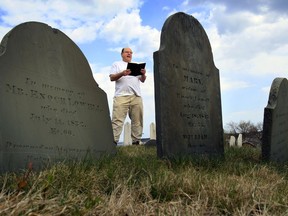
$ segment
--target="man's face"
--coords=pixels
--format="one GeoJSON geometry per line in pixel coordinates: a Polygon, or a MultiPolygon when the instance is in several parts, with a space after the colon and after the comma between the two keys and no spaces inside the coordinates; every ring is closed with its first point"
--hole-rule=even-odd
{"type": "Polygon", "coordinates": [[[132,54],[133,54],[132,50],[129,48],[125,48],[123,51],[122,55],[121,53],[122,59],[124,62],[131,62],[132,58],[132,54]]]}

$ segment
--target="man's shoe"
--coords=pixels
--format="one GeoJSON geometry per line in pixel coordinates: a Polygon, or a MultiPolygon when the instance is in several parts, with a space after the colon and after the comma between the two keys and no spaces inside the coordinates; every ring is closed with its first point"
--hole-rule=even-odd
{"type": "Polygon", "coordinates": [[[139,141],[134,141],[136,142],[132,142],[132,145],[139,145],[139,141]]]}

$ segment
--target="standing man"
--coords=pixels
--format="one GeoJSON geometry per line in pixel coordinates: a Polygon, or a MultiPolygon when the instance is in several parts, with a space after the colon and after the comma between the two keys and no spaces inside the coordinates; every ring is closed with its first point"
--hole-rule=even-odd
{"type": "Polygon", "coordinates": [[[115,94],[113,100],[112,125],[115,145],[117,144],[122,130],[125,119],[128,113],[129,117],[131,120],[131,136],[133,145],[139,145],[142,136],[143,128],[143,105],[141,96],[140,85],[140,80],[143,84],[146,79],[146,69],[141,69],[142,75],[134,76],[130,76],[131,71],[127,67],[128,62],[131,62],[133,51],[129,48],[123,48],[121,52],[122,61],[118,61],[114,63],[111,68],[110,75],[110,80],[115,82],[115,94]]]}

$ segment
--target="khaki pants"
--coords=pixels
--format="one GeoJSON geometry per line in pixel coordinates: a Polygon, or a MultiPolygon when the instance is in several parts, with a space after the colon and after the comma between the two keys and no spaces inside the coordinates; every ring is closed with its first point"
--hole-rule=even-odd
{"type": "Polygon", "coordinates": [[[138,96],[134,95],[130,95],[128,96],[124,96],[114,97],[113,102],[112,124],[113,131],[114,137],[114,141],[118,142],[121,134],[125,119],[126,119],[127,114],[128,112],[129,117],[131,120],[131,134],[132,142],[140,141],[141,137],[142,137],[143,127],[143,107],[142,98],[138,96]]]}

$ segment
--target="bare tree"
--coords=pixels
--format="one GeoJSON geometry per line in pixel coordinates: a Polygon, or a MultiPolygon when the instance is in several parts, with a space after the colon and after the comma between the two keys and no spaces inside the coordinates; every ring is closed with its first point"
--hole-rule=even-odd
{"type": "Polygon", "coordinates": [[[225,133],[238,135],[236,134],[241,134],[243,135],[243,139],[249,140],[250,142],[257,143],[261,142],[263,126],[262,123],[253,124],[251,121],[243,121],[243,120],[238,123],[233,122],[233,121],[226,124],[226,128],[225,133]]]}
{"type": "Polygon", "coordinates": [[[238,131],[236,132],[243,134],[247,134],[253,132],[257,132],[257,129],[255,125],[249,121],[240,121],[237,127],[238,131]]]}
{"type": "Polygon", "coordinates": [[[226,124],[226,126],[227,130],[226,131],[225,129],[226,133],[235,134],[237,133],[237,128],[238,124],[235,122],[232,121],[226,124]]]}
{"type": "Polygon", "coordinates": [[[243,121],[243,120],[238,123],[232,121],[226,124],[226,128],[228,129],[224,130],[228,133],[234,134],[238,133],[245,134],[253,133],[257,133],[262,131],[262,123],[253,124],[251,121],[243,121]]]}
{"type": "Polygon", "coordinates": [[[258,122],[256,125],[257,131],[263,131],[263,123],[262,122],[258,122]]]}

